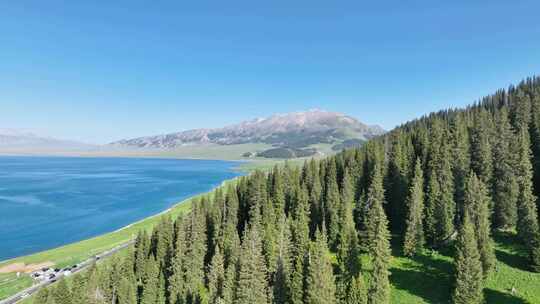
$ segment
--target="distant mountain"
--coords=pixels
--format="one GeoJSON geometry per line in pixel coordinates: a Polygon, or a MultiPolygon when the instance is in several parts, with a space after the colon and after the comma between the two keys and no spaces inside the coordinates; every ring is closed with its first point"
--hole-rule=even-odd
{"type": "Polygon", "coordinates": [[[63,140],[50,137],[40,136],[30,132],[18,129],[0,129],[0,153],[29,153],[56,152],[86,151],[96,147],[96,146],[75,141],[63,140]]]}
{"type": "Polygon", "coordinates": [[[325,143],[331,144],[341,142],[348,139],[366,140],[384,133],[383,129],[378,126],[369,126],[349,116],[343,114],[318,110],[274,115],[268,118],[260,118],[221,128],[213,129],[197,129],[167,134],[127,139],[114,142],[109,145],[120,147],[154,148],[163,149],[172,149],[187,145],[204,144],[230,145],[252,143],[265,143],[273,146],[299,148],[306,147],[314,144],[325,143]]]}

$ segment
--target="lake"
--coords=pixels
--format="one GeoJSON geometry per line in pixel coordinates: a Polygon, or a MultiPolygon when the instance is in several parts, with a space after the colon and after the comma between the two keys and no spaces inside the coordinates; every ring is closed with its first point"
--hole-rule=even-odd
{"type": "Polygon", "coordinates": [[[238,166],[238,162],[201,160],[118,158],[39,157],[38,157],[0,157],[0,261],[10,258],[33,253],[71,243],[116,230],[138,220],[162,212],[176,203],[194,195],[211,190],[225,180],[241,175],[233,168],[238,166]]]}

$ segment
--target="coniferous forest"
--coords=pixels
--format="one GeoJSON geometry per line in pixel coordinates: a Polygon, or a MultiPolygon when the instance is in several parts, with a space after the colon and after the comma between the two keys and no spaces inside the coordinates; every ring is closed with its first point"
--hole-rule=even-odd
{"type": "Polygon", "coordinates": [[[132,248],[112,260],[93,266],[83,274],[74,276],[69,282],[62,280],[52,288],[40,290],[33,303],[78,304],[162,304],[228,303],[247,304],[271,303],[312,304],[339,303],[391,303],[391,259],[396,255],[412,257],[428,252],[450,250],[453,259],[452,270],[448,272],[452,282],[448,302],[468,304],[483,303],[485,281],[497,268],[493,234],[504,232],[525,248],[528,272],[540,272],[540,242],[538,197],[540,193],[540,78],[530,78],[515,86],[499,91],[466,108],[440,111],[407,123],[363,145],[324,159],[306,161],[303,166],[283,165],[270,171],[252,173],[194,203],[191,211],[175,219],[164,217],[151,233],[140,232],[132,248]]]}

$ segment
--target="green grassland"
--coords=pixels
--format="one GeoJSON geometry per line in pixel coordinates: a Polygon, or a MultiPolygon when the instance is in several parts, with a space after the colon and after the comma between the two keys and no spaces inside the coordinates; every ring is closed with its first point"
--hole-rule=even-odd
{"type": "MultiPolygon", "coordinates": [[[[428,251],[413,258],[407,258],[400,255],[398,244],[394,244],[394,256],[391,263],[391,274],[390,279],[392,286],[391,303],[450,303],[453,281],[453,254],[452,250],[436,251],[428,251]]],[[[525,255],[525,249],[517,242],[514,235],[505,233],[496,233],[495,238],[497,262],[495,270],[488,277],[484,291],[486,303],[497,304],[540,303],[540,273],[534,273],[527,270],[527,263],[525,255]]],[[[363,263],[368,265],[365,270],[369,273],[369,263],[363,263]]]]}
{"type": "MultiPolygon", "coordinates": [[[[0,152],[0,155],[27,155],[29,156],[36,155],[67,156],[88,157],[126,157],[149,158],[167,158],[190,159],[236,160],[254,162],[274,162],[283,160],[259,157],[243,157],[244,153],[249,152],[255,154],[273,148],[273,145],[262,143],[247,143],[245,144],[224,145],[210,144],[187,145],[168,150],[153,149],[119,148],[108,147],[104,148],[99,148],[86,151],[42,151],[38,150],[32,151],[26,151],[10,150],[0,152]]],[[[324,155],[329,155],[337,153],[330,148],[334,145],[332,144],[321,143],[308,146],[305,148],[315,148],[324,155]]]]}

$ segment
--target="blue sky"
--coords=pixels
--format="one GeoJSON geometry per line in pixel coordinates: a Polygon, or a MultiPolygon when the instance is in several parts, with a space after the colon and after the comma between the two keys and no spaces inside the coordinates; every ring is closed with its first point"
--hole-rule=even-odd
{"type": "Polygon", "coordinates": [[[272,114],[316,108],[346,113],[370,124],[378,124],[387,129],[431,111],[468,104],[489,93],[540,72],[540,24],[538,20],[540,1],[315,1],[232,1],[0,1],[0,128],[22,128],[57,137],[101,143],[122,138],[202,127],[215,127],[272,114]]]}

